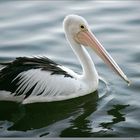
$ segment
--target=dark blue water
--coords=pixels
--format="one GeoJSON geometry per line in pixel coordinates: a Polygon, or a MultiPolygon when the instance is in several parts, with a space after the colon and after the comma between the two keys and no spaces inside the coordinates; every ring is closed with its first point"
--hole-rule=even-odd
{"type": "Polygon", "coordinates": [[[140,13],[140,1],[83,1],[6,1],[2,1],[0,4],[0,62],[6,62],[11,61],[20,56],[28,56],[45,55],[53,60],[66,66],[76,71],[82,71],[78,61],[65,39],[62,24],[64,17],[69,14],[77,14],[83,16],[88,22],[92,30],[103,45],[117,62],[131,80],[132,84],[129,86],[125,83],[109,69],[104,64],[90,49],[89,51],[99,73],[109,83],[107,88],[103,82],[100,82],[98,91],[92,94],[82,97],[66,101],[47,103],[39,103],[27,105],[23,105],[11,102],[0,102],[0,137],[106,137],[140,137],[140,123],[139,119],[140,115],[140,13]]]}

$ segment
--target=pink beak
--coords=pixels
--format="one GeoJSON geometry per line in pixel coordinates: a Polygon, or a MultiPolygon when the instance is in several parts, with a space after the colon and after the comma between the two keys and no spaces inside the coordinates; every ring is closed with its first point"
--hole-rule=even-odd
{"type": "Polygon", "coordinates": [[[83,45],[89,46],[94,49],[94,50],[97,54],[97,55],[101,57],[104,62],[110,67],[123,79],[129,84],[130,84],[130,82],[126,75],[125,75],[121,69],[109,54],[105,49],[100,43],[97,39],[90,31],[86,30],[82,31],[81,31],[77,34],[77,38],[76,40],[83,45]]]}

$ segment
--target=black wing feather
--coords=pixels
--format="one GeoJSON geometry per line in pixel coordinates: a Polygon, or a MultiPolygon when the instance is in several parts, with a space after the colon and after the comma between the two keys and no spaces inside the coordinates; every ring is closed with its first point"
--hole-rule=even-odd
{"type": "MultiPolygon", "coordinates": [[[[65,77],[69,77],[74,78],[65,71],[58,67],[57,68],[58,64],[51,60],[46,57],[38,57],[30,58],[24,57],[15,58],[17,59],[13,61],[14,62],[4,64],[6,65],[0,72],[0,90],[6,90],[12,92],[10,93],[14,93],[18,87],[17,82],[18,84],[19,79],[14,79],[22,72],[27,71],[31,69],[41,69],[43,71],[50,71],[52,75],[55,74],[64,75],[65,77]]],[[[28,97],[31,93],[33,90],[32,88],[26,95],[25,97],[28,97]]],[[[14,94],[17,96],[23,94],[21,93],[17,94],[14,94]]]]}

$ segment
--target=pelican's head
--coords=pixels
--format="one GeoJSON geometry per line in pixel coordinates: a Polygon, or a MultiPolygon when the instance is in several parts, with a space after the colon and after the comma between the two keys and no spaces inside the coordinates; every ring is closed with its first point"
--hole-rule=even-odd
{"type": "Polygon", "coordinates": [[[71,44],[73,42],[80,45],[87,46],[91,47],[104,62],[109,66],[122,78],[129,84],[130,82],[126,76],[117,64],[113,59],[108,53],[105,49],[93,34],[91,31],[87,22],[83,17],[76,15],[68,15],[64,20],[63,24],[65,32],[66,32],[66,36],[69,40],[71,44]]]}
{"type": "Polygon", "coordinates": [[[69,35],[73,37],[73,39],[77,39],[75,38],[80,31],[82,31],[87,30],[88,24],[84,18],[80,16],[76,15],[67,15],[69,16],[65,16],[67,17],[65,18],[63,23],[64,29],[65,30],[67,35],[69,35]]]}

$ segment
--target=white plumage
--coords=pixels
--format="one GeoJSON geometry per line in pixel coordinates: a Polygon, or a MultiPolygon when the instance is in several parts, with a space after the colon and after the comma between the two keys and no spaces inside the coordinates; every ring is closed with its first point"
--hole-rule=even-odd
{"type": "Polygon", "coordinates": [[[97,86],[97,83],[95,83],[92,81],[88,83],[85,84],[85,79],[83,79],[83,77],[64,67],[60,66],[60,68],[61,68],[68,72],[68,74],[69,74],[75,78],[68,77],[64,77],[64,75],[51,75],[51,72],[43,71],[40,69],[32,69],[25,72],[20,73],[13,81],[17,79],[18,78],[20,78],[19,82],[17,83],[18,87],[15,93],[13,94],[17,94],[22,92],[22,97],[26,95],[27,92],[33,88],[33,90],[31,94],[28,98],[23,101],[23,104],[27,103],[38,102],[43,102],[58,101],[77,97],[82,96],[86,94],[96,90],[98,88],[94,85],[96,84],[97,86]]]}

